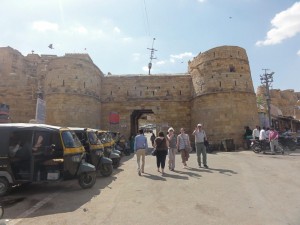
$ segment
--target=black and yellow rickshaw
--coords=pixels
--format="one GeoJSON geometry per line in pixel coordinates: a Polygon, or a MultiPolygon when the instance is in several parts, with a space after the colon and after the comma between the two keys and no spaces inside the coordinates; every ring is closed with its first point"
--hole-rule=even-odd
{"type": "Polygon", "coordinates": [[[57,181],[69,179],[77,178],[82,188],[90,188],[95,184],[96,178],[96,167],[84,161],[84,148],[74,132],[67,128],[60,127],[41,124],[15,123],[9,123],[7,124],[0,124],[0,196],[5,195],[12,186],[28,183],[57,181]]]}
{"type": "Polygon", "coordinates": [[[119,151],[114,149],[114,141],[108,132],[103,130],[97,130],[96,133],[99,140],[100,140],[104,147],[104,155],[112,160],[112,164],[114,168],[118,168],[120,164],[120,153],[119,151]]]}
{"type": "Polygon", "coordinates": [[[73,131],[74,131],[84,147],[87,154],[86,155],[87,162],[88,162],[94,165],[99,172],[104,176],[110,176],[112,173],[113,168],[112,164],[112,160],[104,156],[104,146],[98,138],[96,134],[96,130],[90,128],[86,128],[68,127],[73,131]]]}

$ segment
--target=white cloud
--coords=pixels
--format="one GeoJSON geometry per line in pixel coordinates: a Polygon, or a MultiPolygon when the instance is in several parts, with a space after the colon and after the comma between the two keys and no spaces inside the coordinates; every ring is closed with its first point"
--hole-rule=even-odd
{"type": "Polygon", "coordinates": [[[294,5],[286,10],[279,13],[275,15],[276,16],[272,19],[271,23],[274,28],[273,28],[267,32],[267,36],[265,40],[261,41],[257,41],[256,44],[258,46],[269,45],[273,45],[281,43],[284,39],[290,38],[300,33],[300,2],[296,2],[294,5]]]}
{"type": "Polygon", "coordinates": [[[300,57],[300,49],[297,53],[297,55],[299,55],[300,57]]]}
{"type": "Polygon", "coordinates": [[[121,39],[125,42],[129,42],[133,40],[131,37],[125,37],[121,39]]]}
{"type": "Polygon", "coordinates": [[[148,73],[149,69],[148,66],[146,66],[142,67],[143,72],[144,71],[147,71],[148,73]]]}
{"type": "Polygon", "coordinates": [[[156,62],[156,65],[163,65],[167,63],[163,60],[156,62]]]}
{"type": "Polygon", "coordinates": [[[113,29],[115,33],[119,33],[117,34],[121,33],[121,31],[118,27],[114,27],[114,29],[113,29]]]}
{"type": "Polygon", "coordinates": [[[33,21],[32,28],[35,30],[43,32],[48,31],[58,31],[59,26],[58,25],[58,24],[53,23],[45,21],[35,21],[34,23],[33,21]]]}
{"type": "Polygon", "coordinates": [[[196,0],[201,3],[202,3],[206,1],[207,0],[196,0]]]}
{"type": "Polygon", "coordinates": [[[170,58],[173,59],[180,59],[193,57],[193,54],[190,52],[184,52],[186,53],[182,53],[177,55],[170,55],[170,58]]]}
{"type": "Polygon", "coordinates": [[[78,27],[73,27],[75,28],[71,29],[77,33],[83,34],[87,34],[88,32],[88,30],[83,26],[76,26],[78,27]]]}

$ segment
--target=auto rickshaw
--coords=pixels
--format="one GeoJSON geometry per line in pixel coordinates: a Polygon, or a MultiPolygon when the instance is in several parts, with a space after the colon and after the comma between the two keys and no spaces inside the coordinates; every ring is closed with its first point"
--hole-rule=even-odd
{"type": "Polygon", "coordinates": [[[111,137],[114,148],[120,151],[121,153],[121,155],[126,155],[126,156],[130,155],[130,146],[126,140],[124,136],[125,135],[121,135],[120,132],[108,131],[108,133],[111,137]]]}
{"type": "Polygon", "coordinates": [[[58,181],[77,178],[82,188],[90,188],[95,184],[96,178],[96,167],[84,161],[84,148],[74,132],[67,128],[42,124],[16,123],[9,123],[7,124],[0,124],[0,196],[5,195],[12,186],[20,185],[26,183],[32,183],[58,181]]]}
{"type": "Polygon", "coordinates": [[[94,165],[99,172],[104,176],[110,176],[112,173],[113,168],[112,164],[112,160],[104,156],[104,147],[100,140],[98,138],[96,134],[96,130],[95,130],[88,128],[84,128],[68,127],[73,131],[74,131],[84,147],[87,154],[86,155],[87,162],[88,162],[94,165]]]}
{"type": "Polygon", "coordinates": [[[114,142],[113,140],[107,131],[101,130],[97,130],[96,133],[99,140],[100,140],[104,147],[104,156],[105,156],[111,159],[112,161],[113,168],[118,168],[120,164],[120,157],[121,159],[119,152],[118,153],[115,149],[114,151],[114,142]]]}

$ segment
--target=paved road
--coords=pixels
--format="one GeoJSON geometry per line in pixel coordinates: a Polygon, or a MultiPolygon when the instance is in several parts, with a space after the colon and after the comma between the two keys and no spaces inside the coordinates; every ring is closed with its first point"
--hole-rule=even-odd
{"type": "Polygon", "coordinates": [[[209,169],[198,168],[195,153],[191,155],[187,168],[183,169],[178,154],[176,160],[177,166],[174,172],[167,170],[165,175],[157,173],[155,163],[155,157],[148,155],[146,159],[145,175],[138,176],[136,169],[136,162],[133,155],[124,157],[121,167],[114,171],[113,177],[99,177],[95,186],[89,190],[82,190],[74,180],[63,183],[47,185],[34,185],[22,190],[16,189],[9,198],[25,197],[20,202],[6,209],[4,224],[77,224],[148,225],[161,224],[184,225],[188,224],[227,225],[237,224],[246,225],[300,225],[300,153],[295,153],[291,155],[268,155],[258,154],[248,151],[239,152],[220,152],[208,155],[209,169]]]}

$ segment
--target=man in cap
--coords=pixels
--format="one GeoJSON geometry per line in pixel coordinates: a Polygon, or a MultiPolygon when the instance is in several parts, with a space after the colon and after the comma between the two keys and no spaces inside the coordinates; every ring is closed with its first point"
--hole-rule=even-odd
{"type": "Polygon", "coordinates": [[[201,167],[201,153],[202,155],[204,168],[208,168],[207,164],[207,160],[206,147],[204,143],[204,141],[207,141],[206,133],[205,132],[202,128],[202,124],[198,124],[194,131],[193,130],[193,135],[195,135],[195,145],[196,147],[197,159],[199,167],[201,167]]]}

